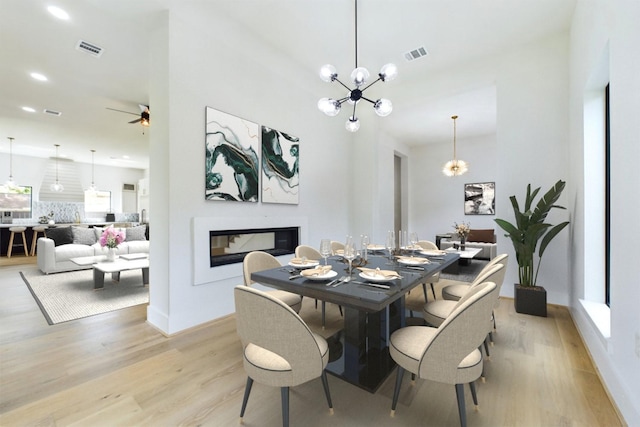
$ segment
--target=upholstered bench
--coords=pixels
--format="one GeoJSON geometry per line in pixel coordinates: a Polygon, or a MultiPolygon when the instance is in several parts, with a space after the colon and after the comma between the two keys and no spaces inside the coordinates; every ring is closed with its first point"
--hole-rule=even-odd
{"type": "MultiPolygon", "coordinates": [[[[497,250],[496,237],[494,229],[471,229],[465,244],[466,248],[477,248],[482,250],[475,258],[492,260],[497,254],[497,250]]],[[[441,240],[441,244],[440,248],[444,250],[450,248],[455,244],[460,244],[459,239],[446,238],[441,240]]]]}

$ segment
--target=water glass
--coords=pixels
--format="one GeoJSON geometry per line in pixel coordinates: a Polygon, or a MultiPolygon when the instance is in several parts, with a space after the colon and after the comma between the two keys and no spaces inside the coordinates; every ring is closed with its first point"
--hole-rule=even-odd
{"type": "Polygon", "coordinates": [[[331,255],[332,251],[331,246],[331,240],[329,239],[321,239],[320,248],[320,253],[323,258],[324,258],[325,264],[326,266],[327,264],[327,258],[331,255]]]}

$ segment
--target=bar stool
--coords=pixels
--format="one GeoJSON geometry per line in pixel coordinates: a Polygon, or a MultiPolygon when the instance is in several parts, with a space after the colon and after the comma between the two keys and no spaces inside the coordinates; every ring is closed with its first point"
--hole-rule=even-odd
{"type": "Polygon", "coordinates": [[[46,226],[36,226],[32,228],[33,234],[31,248],[31,256],[35,256],[36,252],[37,239],[38,233],[42,233],[44,237],[45,233],[45,230],[49,228],[46,226]]]}
{"type": "Polygon", "coordinates": [[[18,227],[10,227],[9,230],[11,232],[10,237],[7,255],[8,258],[10,258],[12,253],[14,238],[16,233],[20,233],[22,235],[23,247],[25,255],[29,257],[29,250],[27,245],[25,231],[27,227],[22,226],[18,227]]]}

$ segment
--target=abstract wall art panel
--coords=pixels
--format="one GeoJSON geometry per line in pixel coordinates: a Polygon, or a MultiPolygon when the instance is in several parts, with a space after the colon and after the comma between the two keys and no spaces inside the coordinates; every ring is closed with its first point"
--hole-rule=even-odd
{"type": "Polygon", "coordinates": [[[299,138],[286,133],[262,125],[262,202],[267,203],[298,204],[299,198],[299,138]]]}
{"type": "Polygon", "coordinates": [[[219,200],[253,202],[258,202],[259,180],[259,159],[258,155],[259,143],[259,125],[254,123],[206,106],[205,175],[205,200],[219,200]]]}
{"type": "Polygon", "coordinates": [[[465,184],[464,189],[464,213],[467,215],[495,215],[495,182],[487,182],[485,183],[477,183],[465,184]]]}

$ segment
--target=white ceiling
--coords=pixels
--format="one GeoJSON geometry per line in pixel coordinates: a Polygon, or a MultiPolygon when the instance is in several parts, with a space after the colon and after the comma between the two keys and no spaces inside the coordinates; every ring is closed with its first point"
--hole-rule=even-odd
{"type": "MultiPolygon", "coordinates": [[[[96,164],[112,164],[124,167],[147,168],[149,137],[138,124],[128,124],[135,116],[109,110],[105,107],[139,113],[138,104],[149,103],[147,49],[153,13],[167,8],[172,0],[0,0],[0,152],[9,152],[7,136],[14,137],[13,154],[47,157],[55,154],[54,144],[60,144],[60,153],[80,162],[91,162],[91,148],[96,150],[96,164]],[[74,49],[80,39],[104,48],[103,57],[95,58],[74,49]],[[53,3],[71,14],[70,21],[61,21],[49,14],[45,8],[53,3]],[[47,82],[34,81],[28,74],[36,70],[50,78],[47,82]],[[63,112],[59,117],[42,113],[43,108],[63,112]],[[35,107],[36,113],[23,112],[22,106],[35,107]]],[[[568,31],[576,0],[358,0],[358,47],[359,65],[368,66],[374,75],[384,63],[395,62],[400,70],[398,78],[375,93],[393,100],[394,112],[384,119],[384,128],[410,145],[451,140],[452,130],[451,115],[458,114],[458,138],[496,133],[496,92],[491,86],[462,89],[456,93],[435,94],[422,98],[410,90],[417,80],[549,35],[568,31]],[[423,45],[430,55],[412,62],[405,61],[403,54],[423,45]]],[[[350,73],[354,63],[354,9],[352,0],[179,0],[197,2],[203,13],[225,16],[246,32],[256,32],[255,37],[275,51],[292,58],[316,82],[318,67],[328,62],[336,66],[342,79],[350,73]]],[[[328,86],[317,97],[341,95],[338,89],[328,86]]],[[[319,113],[319,119],[346,121],[347,114],[343,111],[339,118],[329,119],[319,113]]]]}

